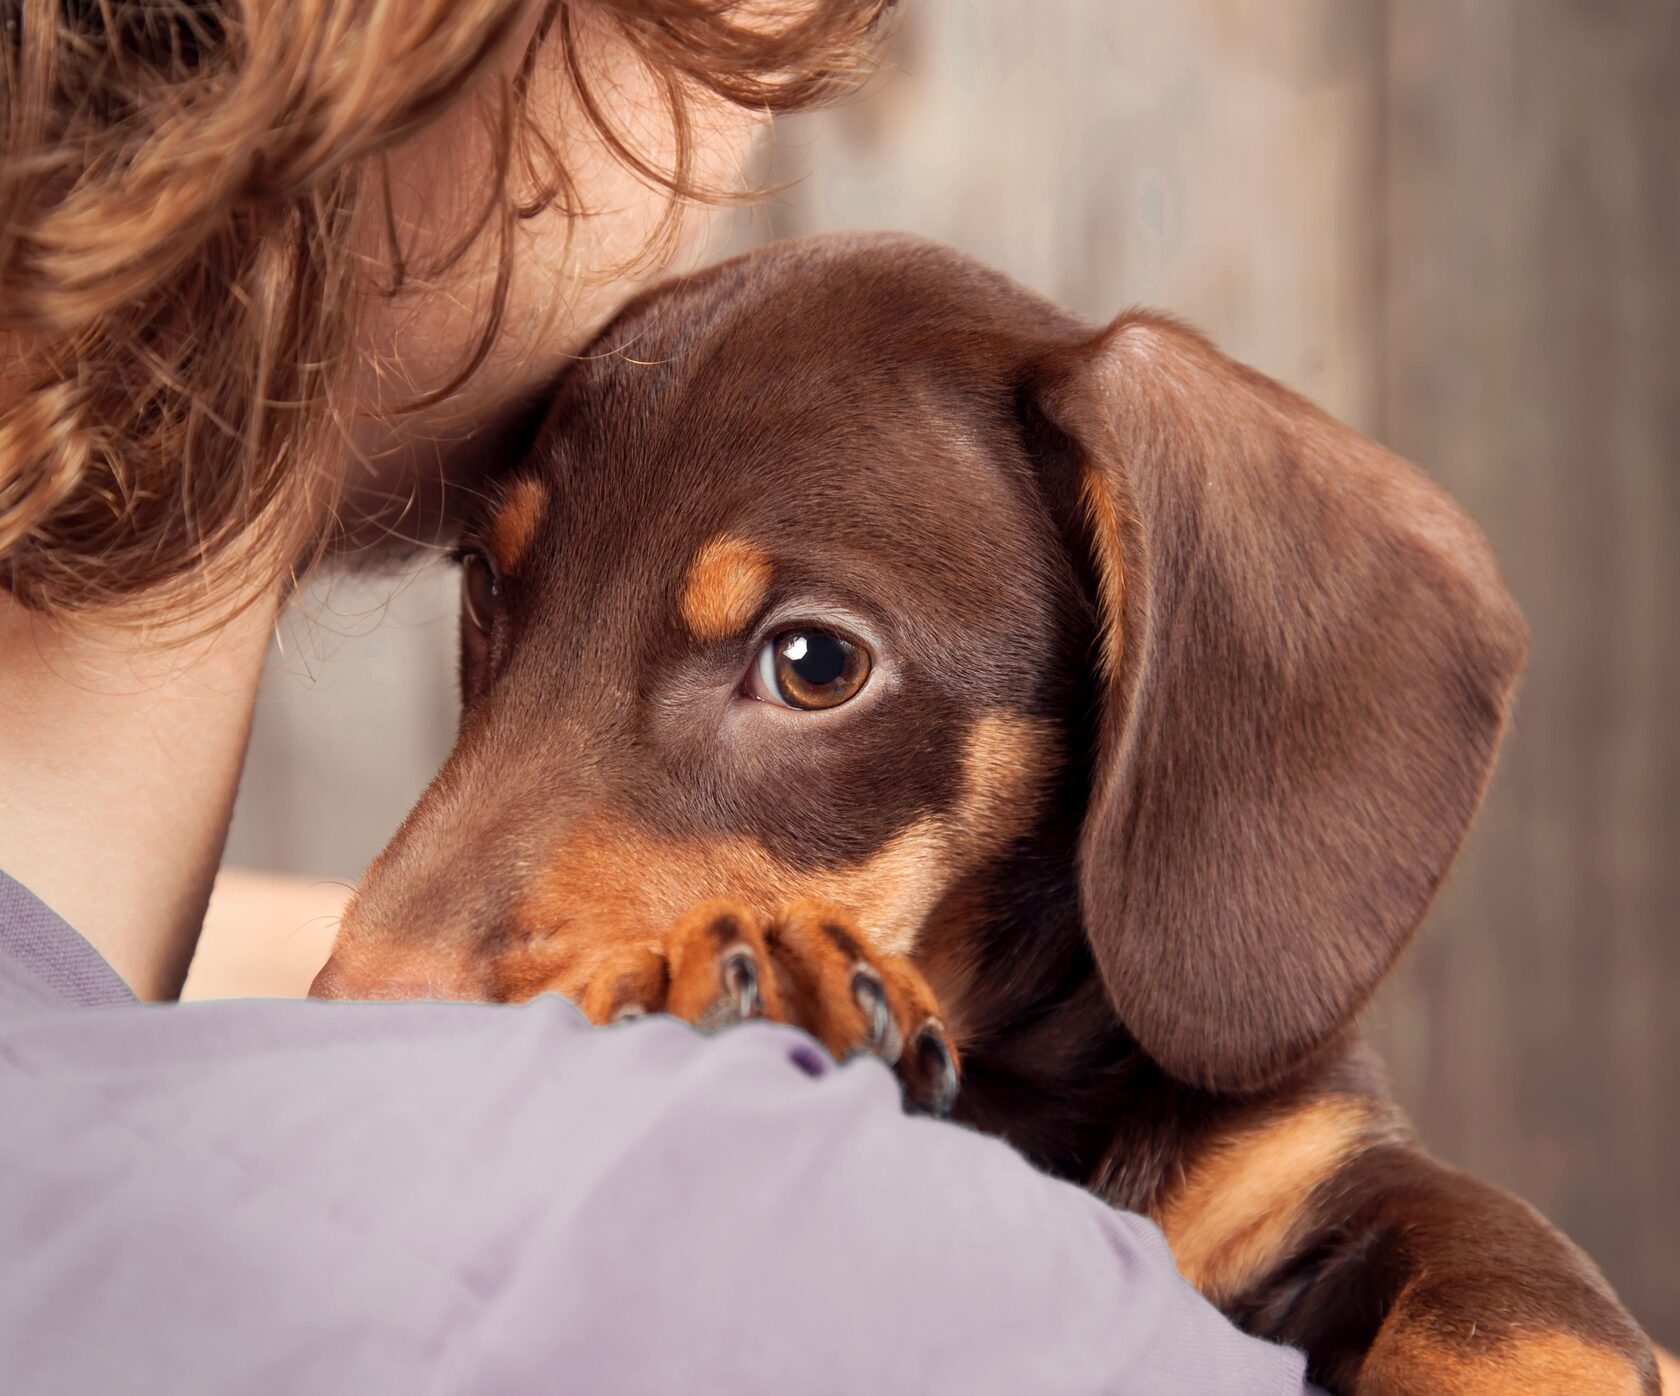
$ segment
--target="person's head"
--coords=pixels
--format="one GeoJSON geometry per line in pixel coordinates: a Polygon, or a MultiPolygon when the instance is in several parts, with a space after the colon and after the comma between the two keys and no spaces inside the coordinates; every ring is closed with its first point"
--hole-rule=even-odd
{"type": "Polygon", "coordinates": [[[629,282],[659,267],[684,240],[688,209],[736,190],[746,137],[764,114],[808,105],[843,88],[861,66],[888,0],[155,0],[150,5],[42,4],[10,8],[0,35],[0,593],[56,613],[172,613],[263,585],[311,554],[347,493],[404,495],[419,474],[459,472],[470,453],[480,458],[629,282]]]}

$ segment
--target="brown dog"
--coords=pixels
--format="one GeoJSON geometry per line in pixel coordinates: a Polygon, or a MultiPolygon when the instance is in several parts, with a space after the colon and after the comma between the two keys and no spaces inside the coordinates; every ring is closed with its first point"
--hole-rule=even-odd
{"type": "Polygon", "coordinates": [[[1476,528],[1421,474],[1169,320],[1133,314],[1097,331],[951,251],[905,238],[839,238],[776,246],[634,300],[562,383],[544,435],[464,543],[463,716],[457,748],[366,880],[316,991],[330,995],[573,996],[595,1020],[660,1009],[709,1026],[756,1014],[803,1024],[837,1054],[868,1047],[896,1064],[912,1102],[1005,1135],[1037,1163],[1158,1221],[1186,1275],[1247,1330],[1304,1346],[1315,1378],[1337,1392],[1655,1392],[1651,1349],[1591,1263],[1526,1205],[1434,1162],[1415,1147],[1350,1024],[1425,914],[1482,797],[1524,650],[1524,629],[1476,528]]]}

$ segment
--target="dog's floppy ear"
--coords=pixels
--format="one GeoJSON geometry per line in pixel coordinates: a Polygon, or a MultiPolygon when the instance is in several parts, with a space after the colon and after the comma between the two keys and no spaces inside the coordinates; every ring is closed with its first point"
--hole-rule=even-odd
{"type": "Polygon", "coordinates": [[[1130,315],[1091,341],[1040,360],[1030,375],[1025,414],[1051,499],[1085,556],[1099,604],[1101,712],[1093,790],[1080,845],[1082,911],[1098,965],[1118,1014],[1145,1050],[1175,1077],[1213,1089],[1250,1089],[1272,1080],[1334,1036],[1366,1000],[1418,925],[1458,849],[1485,788],[1527,640],[1481,534],[1448,498],[1413,468],[1170,321],[1130,315]]]}

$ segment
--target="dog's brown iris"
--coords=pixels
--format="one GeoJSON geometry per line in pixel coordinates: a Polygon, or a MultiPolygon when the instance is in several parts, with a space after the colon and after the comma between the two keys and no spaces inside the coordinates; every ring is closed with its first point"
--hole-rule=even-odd
{"type": "Polygon", "coordinates": [[[870,655],[863,647],[831,631],[811,628],[781,631],[768,642],[775,700],[797,709],[820,709],[834,707],[852,698],[866,683],[871,669],[870,655]]]}

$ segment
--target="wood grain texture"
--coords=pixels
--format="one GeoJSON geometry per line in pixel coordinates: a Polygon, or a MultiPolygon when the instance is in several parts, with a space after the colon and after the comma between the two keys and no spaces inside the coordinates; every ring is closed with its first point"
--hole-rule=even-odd
{"type": "MultiPolygon", "coordinates": [[[[1377,1004],[1372,1027],[1431,1148],[1534,1202],[1588,1249],[1653,1333],[1680,1342],[1680,691],[1680,31],[1680,5],[1667,0],[1075,0],[1030,5],[978,0],[905,0],[891,69],[844,109],[783,122],[766,161],[771,176],[802,179],[765,205],[726,217],[723,251],[777,236],[846,227],[902,227],[954,242],[1095,319],[1141,301],[1173,311],[1435,474],[1485,525],[1534,631],[1533,653],[1512,738],[1478,829],[1426,935],[1377,1004]]],[[[339,642],[314,688],[281,674],[266,691],[235,831],[235,855],[258,866],[353,876],[384,838],[449,744],[453,712],[452,627],[433,624],[339,642]]],[[[379,589],[365,586],[344,609],[365,610],[379,589]]]]}
{"type": "Polygon", "coordinates": [[[1378,1020],[1382,1045],[1428,1142],[1454,1162],[1527,1196],[1597,1258],[1624,1298],[1660,1338],[1680,1336],[1680,933],[1680,623],[1680,269],[1680,5],[1549,0],[1413,0],[1391,7],[1389,53],[1385,433],[1392,447],[1426,465],[1483,522],[1532,628],[1532,652],[1512,734],[1478,829],[1423,942],[1389,989],[1378,1020]]]}

